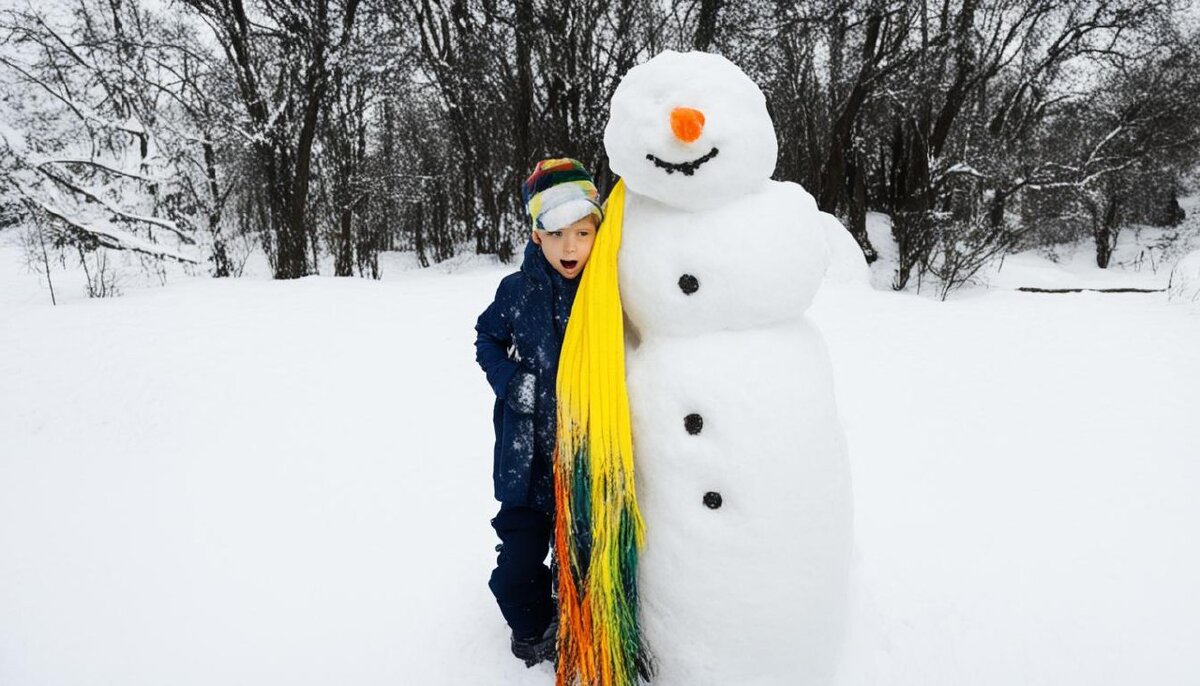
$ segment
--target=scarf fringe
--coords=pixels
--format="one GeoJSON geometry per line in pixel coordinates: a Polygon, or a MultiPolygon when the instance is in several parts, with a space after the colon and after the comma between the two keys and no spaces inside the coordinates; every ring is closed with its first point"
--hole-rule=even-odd
{"type": "Polygon", "coordinates": [[[557,381],[558,433],[554,464],[556,507],[555,548],[558,556],[559,632],[558,686],[635,686],[639,677],[649,679],[651,664],[638,621],[637,560],[645,539],[645,527],[636,501],[631,425],[625,377],[624,323],[617,278],[617,257],[621,240],[625,187],[619,180],[608,197],[605,215],[575,299],[561,351],[557,381]]]}

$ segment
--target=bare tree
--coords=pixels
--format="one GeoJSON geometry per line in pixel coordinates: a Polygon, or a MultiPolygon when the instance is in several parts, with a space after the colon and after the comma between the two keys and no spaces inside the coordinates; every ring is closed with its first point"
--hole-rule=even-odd
{"type": "Polygon", "coordinates": [[[263,190],[268,230],[273,238],[271,255],[276,278],[295,278],[307,275],[316,264],[310,258],[310,248],[315,252],[308,215],[314,149],[321,112],[327,96],[331,66],[342,59],[351,41],[359,0],[307,0],[285,3],[263,0],[248,7],[242,0],[183,0],[209,26],[221,47],[245,112],[240,133],[252,150],[266,184],[263,190]]]}
{"type": "MultiPolygon", "coordinates": [[[[0,69],[11,83],[24,89],[16,107],[5,105],[5,125],[0,128],[0,191],[17,200],[32,221],[41,222],[54,236],[52,243],[55,247],[76,246],[81,260],[107,261],[99,249],[123,250],[188,263],[197,263],[194,232],[170,200],[179,189],[173,152],[179,142],[179,134],[164,122],[152,83],[161,83],[171,78],[167,67],[177,56],[146,38],[162,28],[147,15],[118,3],[108,6],[80,3],[70,23],[39,9],[7,10],[0,14],[0,27],[7,49],[0,53],[0,69]]],[[[96,293],[109,294],[113,289],[101,288],[96,293]]]]}

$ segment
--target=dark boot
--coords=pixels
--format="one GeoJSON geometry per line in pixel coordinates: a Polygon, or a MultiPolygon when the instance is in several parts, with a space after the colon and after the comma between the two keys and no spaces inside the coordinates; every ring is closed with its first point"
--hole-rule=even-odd
{"type": "Polygon", "coordinates": [[[551,624],[542,634],[529,637],[519,637],[514,634],[511,641],[512,652],[518,658],[524,661],[527,667],[532,667],[540,662],[547,661],[555,664],[557,660],[557,643],[558,623],[555,619],[551,624]]]}

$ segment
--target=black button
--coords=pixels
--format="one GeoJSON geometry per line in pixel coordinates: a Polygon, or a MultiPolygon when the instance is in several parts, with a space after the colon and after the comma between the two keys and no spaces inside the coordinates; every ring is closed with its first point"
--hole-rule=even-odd
{"type": "Polygon", "coordinates": [[[697,291],[699,287],[699,282],[695,276],[689,274],[685,274],[680,277],[678,284],[682,291],[687,295],[691,295],[697,291]]]}
{"type": "Polygon", "coordinates": [[[503,544],[498,544],[494,547],[496,552],[501,552],[503,548],[503,544]]]}
{"type": "Polygon", "coordinates": [[[685,417],[685,430],[691,435],[696,435],[700,433],[703,427],[703,419],[700,414],[692,413],[685,417]]]}
{"type": "Polygon", "coordinates": [[[709,492],[704,495],[703,501],[704,505],[711,509],[719,509],[722,505],[722,496],[716,492],[709,492]]]}

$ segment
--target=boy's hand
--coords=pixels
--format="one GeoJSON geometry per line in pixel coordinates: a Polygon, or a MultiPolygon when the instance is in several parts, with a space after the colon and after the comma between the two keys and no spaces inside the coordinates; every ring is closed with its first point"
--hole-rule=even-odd
{"type": "Polygon", "coordinates": [[[519,414],[533,414],[535,406],[536,388],[536,378],[532,373],[522,370],[515,374],[509,384],[507,391],[507,401],[509,406],[519,414]]]}

